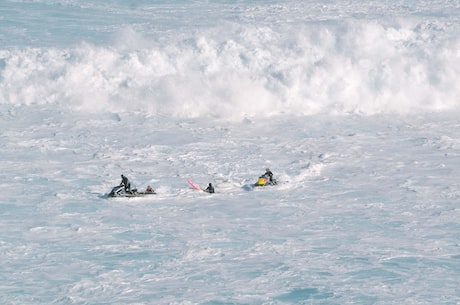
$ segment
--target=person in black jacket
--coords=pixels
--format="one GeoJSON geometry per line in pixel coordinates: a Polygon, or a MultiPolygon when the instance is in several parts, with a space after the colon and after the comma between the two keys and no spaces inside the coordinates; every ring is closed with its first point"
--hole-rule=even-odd
{"type": "Polygon", "coordinates": [[[268,167],[267,169],[266,167],[266,171],[263,176],[264,177],[268,179],[269,179],[269,181],[273,183],[273,174],[268,167]]]}
{"type": "Polygon", "coordinates": [[[130,182],[128,178],[122,174],[121,176],[122,180],[120,184],[120,186],[124,186],[126,192],[131,192],[131,186],[130,182]]]}
{"type": "Polygon", "coordinates": [[[210,193],[215,193],[214,187],[213,187],[211,183],[209,183],[208,187],[203,191],[210,193]]]}

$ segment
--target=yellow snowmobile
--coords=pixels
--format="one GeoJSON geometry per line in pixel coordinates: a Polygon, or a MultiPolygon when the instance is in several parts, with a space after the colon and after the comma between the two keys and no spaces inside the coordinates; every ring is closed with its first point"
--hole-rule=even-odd
{"type": "Polygon", "coordinates": [[[274,178],[271,182],[270,180],[267,176],[263,175],[264,176],[260,176],[257,181],[254,185],[255,186],[261,186],[276,185],[277,183],[275,179],[274,178]]]}

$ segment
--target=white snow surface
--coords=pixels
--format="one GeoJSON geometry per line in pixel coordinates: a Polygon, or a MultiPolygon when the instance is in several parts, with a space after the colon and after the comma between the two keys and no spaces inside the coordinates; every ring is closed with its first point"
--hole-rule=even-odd
{"type": "Polygon", "coordinates": [[[85,113],[69,114],[40,107],[14,110],[2,114],[2,158],[1,251],[3,259],[0,269],[3,280],[0,299],[3,304],[399,304],[455,304],[459,298],[458,279],[460,274],[459,205],[460,126],[456,116],[440,115],[411,118],[382,116],[368,117],[280,117],[232,123],[199,119],[160,119],[138,114],[96,116],[85,113]],[[140,190],[150,184],[159,194],[148,197],[131,199],[107,199],[107,192],[120,182],[120,173],[126,174],[140,190]],[[250,188],[267,166],[281,183],[274,187],[250,188]],[[217,194],[195,192],[186,182],[188,177],[204,187],[209,181],[215,185],[217,194]]]}
{"type": "Polygon", "coordinates": [[[294,1],[174,1],[4,0],[0,6],[0,170],[2,195],[0,202],[0,304],[13,305],[52,304],[88,304],[273,305],[296,304],[426,305],[459,303],[460,253],[460,86],[460,10],[458,0],[420,1],[294,1]],[[151,185],[158,194],[139,198],[107,198],[108,191],[120,182],[124,173],[140,191],[151,185]],[[268,166],[279,182],[277,186],[255,188],[251,186],[268,166]],[[216,194],[195,191],[187,184],[188,177],[203,188],[210,182],[215,186],[216,194]]]}

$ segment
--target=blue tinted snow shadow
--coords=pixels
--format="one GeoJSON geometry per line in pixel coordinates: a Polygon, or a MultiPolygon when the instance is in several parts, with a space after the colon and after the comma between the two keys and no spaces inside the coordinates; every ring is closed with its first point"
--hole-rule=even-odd
{"type": "Polygon", "coordinates": [[[210,301],[208,302],[200,304],[203,305],[236,305],[240,304],[243,305],[243,303],[224,302],[220,301],[210,301]]]}
{"type": "Polygon", "coordinates": [[[401,281],[401,275],[395,272],[387,270],[380,268],[372,268],[368,269],[365,269],[347,273],[349,275],[356,279],[360,279],[363,280],[373,278],[381,278],[387,280],[397,281],[401,281]]]}
{"type": "Polygon", "coordinates": [[[329,292],[321,292],[316,288],[298,288],[286,293],[278,296],[273,299],[275,299],[283,302],[296,303],[306,300],[311,299],[326,299],[330,298],[334,296],[333,293],[329,292]]]}

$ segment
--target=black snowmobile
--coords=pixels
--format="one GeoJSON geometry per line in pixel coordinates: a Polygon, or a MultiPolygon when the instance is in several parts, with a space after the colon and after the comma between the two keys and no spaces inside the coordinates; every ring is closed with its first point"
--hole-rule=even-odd
{"type": "Polygon", "coordinates": [[[137,189],[133,189],[129,191],[126,191],[124,185],[120,185],[112,188],[111,192],[108,195],[109,198],[120,197],[141,197],[147,195],[156,194],[154,190],[150,187],[149,187],[143,192],[138,192],[137,189]]]}

